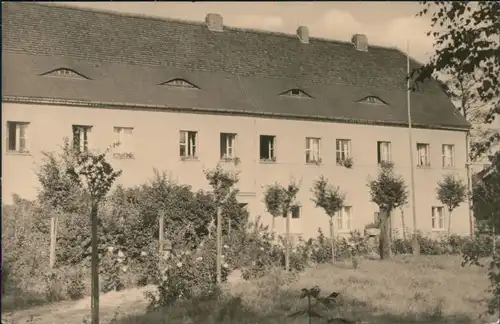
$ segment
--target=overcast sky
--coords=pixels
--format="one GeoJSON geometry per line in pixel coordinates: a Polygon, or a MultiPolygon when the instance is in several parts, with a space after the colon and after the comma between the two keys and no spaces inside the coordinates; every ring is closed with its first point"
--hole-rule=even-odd
{"type": "Polygon", "coordinates": [[[66,2],[65,4],[75,6],[109,10],[197,21],[204,21],[205,15],[209,12],[222,14],[225,25],[237,27],[252,28],[294,34],[299,25],[309,26],[311,36],[350,41],[351,36],[356,33],[362,33],[367,35],[369,43],[373,44],[396,47],[406,51],[406,40],[410,39],[410,55],[420,61],[425,61],[432,49],[432,39],[427,37],[426,33],[431,28],[426,18],[416,18],[415,14],[420,10],[419,2],[241,2],[116,2],[66,2]]]}

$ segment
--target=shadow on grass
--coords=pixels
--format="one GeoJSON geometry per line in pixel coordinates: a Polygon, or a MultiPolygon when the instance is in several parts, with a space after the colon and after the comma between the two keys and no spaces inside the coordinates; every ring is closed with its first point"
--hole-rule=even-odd
{"type": "Polygon", "coordinates": [[[39,306],[47,305],[53,301],[48,300],[45,295],[27,294],[6,294],[2,296],[1,304],[2,306],[2,312],[10,312],[28,309],[39,306]]]}
{"type": "MultiPolygon", "coordinates": [[[[244,297],[231,297],[227,296],[218,300],[182,302],[171,307],[139,315],[131,316],[114,320],[113,324],[178,324],[213,323],[228,324],[232,323],[265,324],[295,324],[308,323],[308,319],[305,315],[297,318],[289,318],[285,316],[305,306],[297,300],[296,294],[286,294],[278,297],[279,299],[266,301],[262,300],[263,304],[272,303],[274,307],[270,309],[266,305],[264,310],[252,309],[245,305],[244,297]]],[[[379,314],[366,303],[356,300],[340,298],[334,309],[323,307],[318,309],[318,313],[324,318],[318,319],[312,319],[312,323],[378,323],[382,324],[403,323],[419,324],[428,323],[478,323],[466,315],[444,316],[439,307],[425,313],[400,315],[390,314],[379,314]],[[333,318],[343,318],[348,322],[340,322],[328,321],[333,318]]]]}

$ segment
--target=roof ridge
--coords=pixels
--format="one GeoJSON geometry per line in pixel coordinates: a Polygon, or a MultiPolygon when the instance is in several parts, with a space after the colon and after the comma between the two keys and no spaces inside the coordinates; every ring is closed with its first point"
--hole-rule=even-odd
{"type": "MultiPolygon", "coordinates": [[[[192,20],[151,15],[139,13],[121,12],[108,9],[97,8],[79,7],[66,4],[47,2],[49,3],[33,2],[17,2],[26,5],[57,8],[87,12],[91,12],[127,18],[133,18],[178,23],[190,25],[204,26],[205,22],[192,20]]],[[[296,38],[298,35],[282,32],[272,31],[254,28],[237,27],[233,26],[224,25],[225,28],[229,30],[256,33],[291,38],[296,38]]],[[[309,39],[323,42],[354,46],[351,41],[328,38],[310,35],[309,39]]],[[[382,49],[401,52],[406,55],[405,52],[394,46],[386,46],[374,44],[369,44],[370,48],[382,49]]]]}

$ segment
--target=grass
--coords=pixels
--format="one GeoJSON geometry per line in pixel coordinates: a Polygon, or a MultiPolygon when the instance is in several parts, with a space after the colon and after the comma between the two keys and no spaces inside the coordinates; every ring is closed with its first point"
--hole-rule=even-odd
{"type": "MultiPolygon", "coordinates": [[[[417,259],[396,257],[391,261],[363,260],[356,270],[347,262],[334,265],[323,265],[309,269],[293,278],[277,270],[265,278],[248,282],[244,281],[224,287],[224,297],[219,300],[186,302],[169,309],[146,313],[146,302],[143,296],[144,289],[135,289],[103,295],[101,299],[101,323],[108,324],[113,319],[115,324],[156,323],[182,324],[195,323],[283,323],[292,324],[307,323],[306,316],[288,320],[284,315],[304,307],[307,301],[299,299],[300,289],[318,285],[324,295],[336,291],[341,293],[337,306],[333,309],[318,307],[317,312],[327,317],[335,316],[366,323],[486,323],[492,318],[482,318],[489,295],[487,291],[488,281],[485,268],[471,267],[461,268],[461,256],[421,256],[417,259]]],[[[47,324],[63,322],[69,324],[81,324],[88,315],[90,306],[87,299],[75,302],[64,302],[13,313],[14,324],[21,324],[34,315],[34,323],[47,324]]],[[[313,320],[313,323],[326,323],[326,320],[313,320]]]]}

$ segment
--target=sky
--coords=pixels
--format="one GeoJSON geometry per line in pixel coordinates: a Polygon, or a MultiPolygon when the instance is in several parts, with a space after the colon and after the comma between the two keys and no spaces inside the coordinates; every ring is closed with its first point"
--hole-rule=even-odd
{"type": "Polygon", "coordinates": [[[330,39],[350,41],[352,35],[358,33],[367,35],[369,44],[393,47],[406,51],[406,41],[410,40],[410,55],[421,62],[425,62],[431,53],[432,49],[432,39],[426,36],[430,28],[429,18],[419,18],[415,17],[422,6],[417,2],[287,2],[281,1],[267,2],[118,2],[65,2],[66,5],[141,14],[151,16],[156,16],[196,21],[204,21],[206,13],[220,13],[223,17],[224,25],[238,27],[257,29],[295,34],[297,27],[301,25],[308,26],[311,37],[320,37],[330,39]]]}

